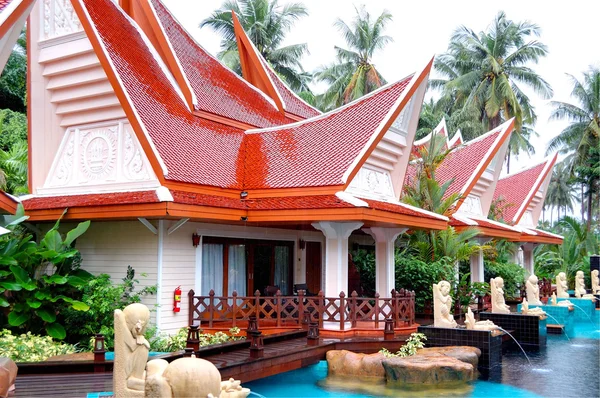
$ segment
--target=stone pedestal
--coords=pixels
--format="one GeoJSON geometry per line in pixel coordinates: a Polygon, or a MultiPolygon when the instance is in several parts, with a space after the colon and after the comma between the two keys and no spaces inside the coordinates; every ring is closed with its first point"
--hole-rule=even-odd
{"type": "Polygon", "coordinates": [[[512,314],[501,314],[484,312],[480,314],[480,320],[489,320],[506,330],[508,330],[524,349],[530,349],[535,350],[546,345],[547,337],[547,319],[541,319],[536,315],[526,315],[518,313],[512,314]]]}
{"type": "Polygon", "coordinates": [[[438,328],[431,326],[420,326],[417,331],[424,334],[427,338],[426,347],[433,347],[458,346],[466,346],[477,347],[482,351],[479,360],[478,370],[489,370],[501,366],[502,360],[502,335],[492,335],[491,331],[472,330],[452,328],[438,328]]]}

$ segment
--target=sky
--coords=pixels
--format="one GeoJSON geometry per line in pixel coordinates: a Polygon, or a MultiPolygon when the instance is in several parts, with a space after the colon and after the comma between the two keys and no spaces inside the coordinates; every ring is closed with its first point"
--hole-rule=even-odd
{"type": "MultiPolygon", "coordinates": [[[[374,56],[373,63],[388,82],[396,81],[424,67],[434,55],[445,52],[452,32],[462,24],[476,32],[484,31],[500,10],[504,11],[509,19],[516,21],[528,20],[540,26],[541,32],[540,41],[548,46],[549,54],[536,65],[529,65],[551,85],[555,94],[551,100],[573,102],[570,96],[572,86],[567,73],[581,79],[581,74],[592,65],[600,66],[600,53],[597,49],[597,17],[600,13],[600,1],[571,0],[567,3],[560,2],[524,1],[507,0],[502,2],[473,1],[397,1],[371,0],[363,2],[355,2],[339,0],[302,0],[310,14],[296,22],[283,44],[307,43],[310,53],[301,60],[305,70],[312,71],[319,66],[333,62],[335,58],[334,45],[345,46],[343,39],[333,24],[338,17],[349,23],[355,15],[355,8],[366,3],[368,12],[375,17],[385,9],[393,15],[393,20],[384,32],[395,40],[374,56]]],[[[222,0],[163,0],[174,15],[204,48],[216,55],[220,47],[220,36],[208,27],[200,29],[198,24],[222,4],[222,0]]],[[[537,96],[534,92],[523,87],[535,108],[538,118],[535,129],[540,135],[531,141],[537,151],[532,157],[520,156],[517,160],[511,159],[511,172],[529,166],[544,159],[548,141],[568,125],[566,121],[548,121],[551,109],[548,101],[537,96]]]]}

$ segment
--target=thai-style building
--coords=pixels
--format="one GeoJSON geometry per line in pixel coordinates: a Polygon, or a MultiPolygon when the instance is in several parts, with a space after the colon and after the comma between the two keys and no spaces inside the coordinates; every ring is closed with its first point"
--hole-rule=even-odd
{"type": "MultiPolygon", "coordinates": [[[[29,195],[19,198],[32,222],[39,226],[63,216],[63,223],[92,220],[91,228],[77,242],[86,269],[94,273],[107,273],[118,281],[132,265],[142,285],[158,285],[158,295],[145,303],[156,305],[155,322],[162,331],[172,332],[188,323],[188,301],[182,300],[181,312],[173,312],[174,289],[202,294],[249,296],[278,289],[285,295],[294,294],[294,284],[332,298],[349,291],[348,242],[369,240],[376,248],[376,291],[383,297],[390,297],[395,281],[394,246],[397,236],[409,229],[441,230],[455,222],[502,231],[516,240],[529,232],[486,220],[512,128],[512,120],[464,146],[460,134],[447,142],[448,147],[460,146],[448,156],[437,176],[454,180],[450,191],[463,194],[451,218],[400,203],[404,185],[410,178],[409,160],[432,62],[424,62],[421,70],[331,112],[321,113],[294,94],[268,65],[233,16],[243,75],[239,77],[202,48],[159,0],[13,0],[0,15],[2,62],[28,14],[29,195]]],[[[6,194],[0,202],[5,210],[13,213],[18,201],[6,194]]]]}
{"type": "Polygon", "coordinates": [[[195,290],[198,294],[249,295],[275,285],[283,294],[292,295],[294,284],[306,284],[309,291],[337,297],[341,291],[348,293],[348,238],[356,231],[374,236],[377,255],[376,290],[386,298],[394,287],[394,240],[407,228],[445,229],[448,218],[398,202],[432,62],[424,62],[422,70],[325,115],[301,100],[275,75],[236,21],[236,31],[244,79],[237,76],[202,48],[159,0],[135,0],[116,3],[109,0],[50,0],[33,4],[28,25],[28,102],[30,157],[30,195],[20,198],[33,224],[58,219],[66,208],[63,223],[92,219],[92,226],[76,243],[84,259],[83,268],[95,273],[110,273],[116,281],[124,276],[127,265],[134,267],[142,285],[158,285],[156,321],[161,330],[172,331],[187,324],[187,301],[183,300],[180,314],[172,308],[174,289],[195,290]]]}

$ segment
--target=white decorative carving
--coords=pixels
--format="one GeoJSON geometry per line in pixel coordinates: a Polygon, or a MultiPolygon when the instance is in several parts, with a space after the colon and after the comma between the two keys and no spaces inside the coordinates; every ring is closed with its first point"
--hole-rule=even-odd
{"type": "Polygon", "coordinates": [[[519,225],[533,226],[534,225],[533,220],[532,212],[529,210],[527,211],[526,211],[519,223],[519,225]]]}
{"type": "Polygon", "coordinates": [[[364,166],[363,166],[356,175],[348,187],[348,191],[356,193],[362,196],[382,196],[388,198],[394,198],[390,174],[386,171],[380,171],[364,166]]]}
{"type": "Polygon", "coordinates": [[[478,215],[483,215],[482,212],[481,202],[479,197],[471,195],[468,195],[465,199],[460,207],[460,212],[463,213],[478,215]]]}
{"type": "Polygon", "coordinates": [[[400,134],[406,135],[408,131],[408,127],[410,120],[410,116],[412,113],[414,102],[414,95],[404,108],[396,119],[392,124],[392,130],[400,134]]]}
{"type": "Polygon", "coordinates": [[[65,193],[66,190],[83,191],[143,188],[151,188],[160,186],[146,156],[128,122],[113,121],[105,124],[86,127],[78,127],[70,128],[66,133],[44,186],[38,190],[40,194],[47,193],[65,193]]]}
{"type": "Polygon", "coordinates": [[[44,20],[43,38],[47,39],[64,35],[80,31],[82,30],[81,24],[73,8],[70,0],[44,0],[43,4],[44,20]]]}

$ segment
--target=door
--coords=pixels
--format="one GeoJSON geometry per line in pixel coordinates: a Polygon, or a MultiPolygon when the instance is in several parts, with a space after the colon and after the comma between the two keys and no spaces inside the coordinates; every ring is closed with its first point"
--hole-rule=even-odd
{"type": "Polygon", "coordinates": [[[317,294],[321,289],[321,262],[322,258],[321,253],[321,242],[306,242],[306,283],[309,292],[317,294]]]}

